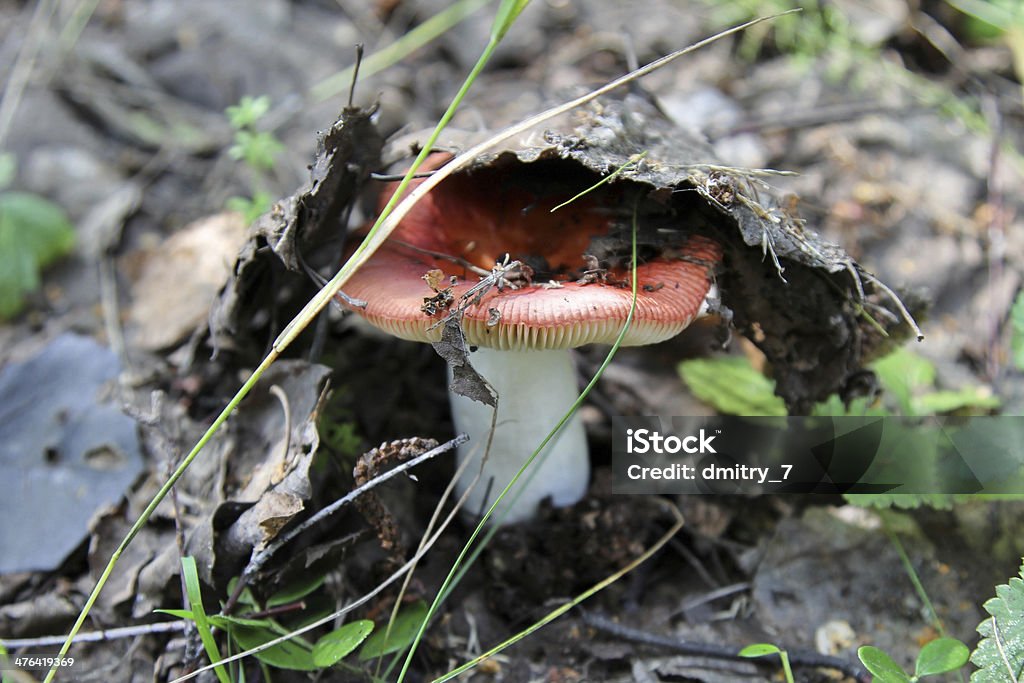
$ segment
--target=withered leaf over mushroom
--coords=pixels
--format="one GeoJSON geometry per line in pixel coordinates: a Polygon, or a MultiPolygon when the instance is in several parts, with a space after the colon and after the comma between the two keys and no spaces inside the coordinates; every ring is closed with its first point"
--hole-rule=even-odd
{"type": "MultiPolygon", "coordinates": [[[[512,425],[507,437],[497,435],[490,460],[498,462],[500,449],[528,453],[576,397],[575,380],[564,350],[587,343],[608,343],[620,329],[631,298],[628,287],[629,237],[634,210],[638,219],[640,302],[626,343],[652,343],[678,333],[700,310],[716,282],[722,317],[764,351],[780,394],[793,414],[802,414],[834,392],[845,398],[872,389],[865,363],[916,330],[900,299],[841,250],[805,227],[792,201],[779,200],[763,185],[761,172],[718,166],[707,143],[670,123],[645,97],[630,94],[621,99],[605,99],[544,126],[508,148],[479,158],[472,167],[446,180],[404,220],[389,242],[345,285],[346,294],[369,302],[359,315],[405,339],[438,340],[450,365],[466,358],[462,343],[481,347],[469,356],[498,391],[502,410],[549,416],[540,422],[499,417],[499,422],[512,425]],[[535,271],[514,287],[479,289],[468,306],[461,297],[507,255],[535,271]],[[552,214],[548,210],[633,160],[640,151],[648,154],[609,183],[552,214]],[[420,277],[435,267],[457,282],[432,290],[420,277]],[[424,314],[423,302],[450,287],[451,301],[424,314]],[[436,324],[454,311],[462,313],[461,328],[436,324]],[[543,342],[560,351],[525,351],[543,342]],[[505,387],[505,382],[525,380],[525,389],[505,387]],[[584,314],[596,314],[593,322],[583,324],[584,314]],[[547,379],[564,389],[549,390],[547,379]],[[492,368],[491,355],[503,359],[492,368]]],[[[347,184],[350,171],[344,147],[325,144],[313,183],[279,205],[289,209],[265,215],[253,229],[253,248],[244,252],[211,329],[216,338],[230,342],[248,281],[241,277],[263,240],[293,268],[296,235],[327,233],[337,215],[337,201],[323,189],[347,184]]],[[[559,441],[582,476],[571,477],[553,501],[563,505],[583,494],[587,468],[581,427],[570,423],[559,441]]],[[[551,456],[533,480],[552,483],[570,470],[551,456]]],[[[479,136],[446,131],[446,149],[466,148],[479,136]]],[[[459,429],[478,407],[455,398],[452,406],[459,429]]],[[[456,368],[456,384],[474,386],[468,366],[456,368]]],[[[414,137],[394,142],[392,148],[407,155],[414,137]]],[[[511,473],[495,477],[493,491],[502,489],[511,473]]],[[[470,510],[482,509],[485,481],[470,510]]],[[[539,496],[519,502],[527,515],[539,496]]],[[[474,443],[483,443],[482,432],[475,432],[474,443]]]]}

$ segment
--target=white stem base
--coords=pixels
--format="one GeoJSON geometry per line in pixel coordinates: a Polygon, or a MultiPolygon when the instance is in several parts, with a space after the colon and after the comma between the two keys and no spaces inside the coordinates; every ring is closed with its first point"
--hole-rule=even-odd
{"type": "MultiPolygon", "coordinates": [[[[462,511],[475,519],[484,513],[578,397],[578,393],[571,353],[567,351],[503,351],[481,348],[470,355],[471,363],[491,384],[499,394],[497,423],[488,459],[479,478],[462,511]]],[[[520,522],[533,516],[542,500],[549,497],[555,506],[567,506],[579,501],[586,494],[589,478],[589,460],[584,428],[575,414],[538,456],[505,498],[495,514],[508,507],[508,501],[515,500],[504,519],[505,524],[520,522]]],[[[470,486],[479,469],[479,462],[487,443],[492,416],[490,407],[455,394],[450,394],[455,431],[468,433],[470,441],[458,449],[458,464],[471,457],[475,460],[468,465],[455,488],[459,496],[470,486]]]]}

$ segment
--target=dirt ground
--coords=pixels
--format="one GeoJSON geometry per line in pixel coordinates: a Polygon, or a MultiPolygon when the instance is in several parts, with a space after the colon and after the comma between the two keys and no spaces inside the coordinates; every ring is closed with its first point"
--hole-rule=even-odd
{"type": "MultiPolygon", "coordinates": [[[[328,278],[343,256],[338,236],[311,232],[372,219],[380,183],[362,177],[408,157],[408,143],[381,145],[434,124],[485,45],[496,3],[490,3],[385,69],[366,61],[351,104],[372,114],[333,159],[322,148],[346,103],[357,42],[373,56],[452,3],[435,0],[101,0],[92,3],[0,1],[5,92],[0,115],[0,146],[18,160],[14,187],[60,203],[76,227],[76,250],[50,269],[20,316],[0,326],[0,429],[6,440],[0,526],[0,635],[13,653],[54,650],[44,636],[67,634],[117,545],[173,470],[318,287],[288,256],[301,248],[328,278]],[[265,96],[270,108],[254,127],[279,139],[270,170],[258,171],[230,152],[237,138],[224,111],[246,96],[265,96]],[[258,192],[280,202],[251,228],[226,203],[258,192]]],[[[611,493],[612,416],[712,414],[675,371],[682,359],[734,355],[781,374],[782,357],[754,347],[750,312],[736,304],[733,340],[723,352],[721,318],[659,345],[621,350],[581,410],[592,452],[593,478],[583,502],[497,532],[431,622],[405,680],[433,680],[519,632],[632,562],[667,534],[680,510],[686,524],[654,556],[560,617],[462,676],[473,681],[780,681],[776,664],[724,657],[751,643],[772,642],[793,652],[797,681],[849,680],[858,674],[857,647],[878,645],[906,668],[939,630],[907,574],[902,547],[948,634],[974,647],[985,600],[1020,569],[1020,505],[977,501],[880,514],[831,495],[641,497],[611,493]]],[[[998,398],[1002,415],[1022,415],[1024,384],[1009,360],[1009,310],[1024,281],[1024,108],[1008,42],[978,37],[965,15],[939,0],[840,0],[806,6],[794,33],[762,25],[689,54],[629,88],[721,166],[795,171],[770,177],[764,194],[793,202],[807,227],[840,246],[862,269],[928,309],[919,316],[925,340],[906,342],[935,368],[934,388],[998,398]]],[[[82,631],[139,626],[130,636],[73,645],[76,663],[64,680],[169,681],[207,663],[195,631],[154,632],[155,608],[182,608],[181,555],[196,557],[208,613],[229,600],[252,555],[371,476],[453,437],[444,362],[430,346],[388,338],[333,307],[269,370],[123,552],[82,631]],[[361,480],[351,470],[367,452],[361,480]]],[[[789,8],[788,2],[533,0],[514,24],[452,125],[473,134],[498,128],[751,17],[789,8]]],[[[253,573],[234,614],[262,618],[272,595],[279,624],[294,629],[367,595],[412,557],[453,471],[450,450],[396,478],[305,532],[253,573]]],[[[398,600],[407,614],[432,601],[472,530],[456,518],[419,562],[405,591],[392,583],[336,623],[369,618],[381,629],[398,600]]],[[[274,668],[271,680],[396,680],[401,661],[365,662],[352,655],[341,666],[313,673],[274,668]]],[[[839,378],[830,368],[790,369],[793,391],[837,390],[869,359],[845,355],[839,378]]],[[[603,346],[576,352],[581,381],[591,378],[607,351],[603,346]]],[[[267,672],[249,657],[243,680],[260,680],[267,672]]],[[[796,309],[774,312],[777,319],[812,315],[796,309]]]]}

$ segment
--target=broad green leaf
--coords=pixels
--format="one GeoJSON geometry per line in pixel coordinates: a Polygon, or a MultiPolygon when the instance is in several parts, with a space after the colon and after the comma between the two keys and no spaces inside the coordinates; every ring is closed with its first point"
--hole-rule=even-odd
{"type": "MultiPolygon", "coordinates": [[[[1024,580],[1014,576],[1005,584],[996,587],[996,597],[985,602],[983,607],[991,616],[976,628],[982,639],[971,656],[971,662],[980,668],[971,675],[971,683],[1003,683],[1019,676],[1024,664],[1024,580]]],[[[1024,565],[1019,574],[1024,578],[1024,565]]]]}
{"type": "Polygon", "coordinates": [[[353,651],[370,635],[374,628],[374,623],[369,620],[360,620],[346,625],[324,636],[318,640],[313,649],[312,655],[314,663],[323,668],[332,666],[353,651]]]}
{"type": "Polygon", "coordinates": [[[897,663],[885,652],[877,647],[869,646],[864,646],[858,649],[858,657],[871,674],[882,683],[911,683],[911,680],[897,663]]]}
{"type": "Polygon", "coordinates": [[[755,370],[744,357],[724,357],[723,358],[687,360],[679,364],[678,370],[684,381],[697,398],[712,406],[721,413],[745,416],[785,416],[787,412],[783,400],[774,395],[774,383],[755,370]]]}
{"type": "Polygon", "coordinates": [[[970,409],[985,411],[999,408],[1001,404],[1000,400],[984,388],[974,387],[953,391],[937,391],[923,394],[912,401],[916,414],[938,414],[970,409]]]}
{"type": "Polygon", "coordinates": [[[7,192],[0,195],[0,219],[8,230],[17,229],[20,243],[33,257],[40,266],[45,266],[67,253],[74,245],[74,230],[62,208],[52,202],[33,194],[20,192],[7,192]]]}
{"type": "Polygon", "coordinates": [[[960,641],[952,638],[940,638],[926,644],[921,650],[916,661],[915,676],[920,677],[940,674],[957,670],[964,666],[969,660],[970,652],[967,646],[960,641]]]}
{"type": "Polygon", "coordinates": [[[369,660],[399,651],[411,644],[416,636],[421,625],[427,614],[427,605],[421,601],[405,607],[401,610],[389,629],[384,625],[374,631],[365,642],[359,654],[360,660],[369,660]]]}
{"type": "MultiPolygon", "coordinates": [[[[192,612],[194,622],[205,651],[212,664],[216,664],[222,659],[202,602],[200,582],[194,557],[187,556],[182,558],[182,574],[186,589],[187,599],[192,612]]],[[[217,666],[214,670],[220,683],[231,683],[227,672],[223,666],[217,666]]]]}
{"type": "Polygon", "coordinates": [[[908,350],[901,348],[875,362],[872,367],[877,374],[881,383],[896,399],[904,415],[915,415],[914,397],[917,392],[934,386],[936,374],[934,366],[926,359],[908,350]]]}
{"type": "Polygon", "coordinates": [[[267,599],[267,607],[275,607],[288,604],[299,601],[319,588],[325,582],[326,574],[313,575],[310,579],[292,584],[267,599]]]}
{"type": "Polygon", "coordinates": [[[780,654],[781,652],[780,648],[772,644],[764,643],[757,644],[752,644],[743,648],[738,654],[743,657],[759,657],[771,654],[780,654]]]}
{"type": "Polygon", "coordinates": [[[69,252],[74,244],[75,233],[63,210],[55,204],[35,195],[17,192],[0,193],[0,319],[11,317],[21,310],[24,294],[36,290],[39,285],[39,270],[69,252]]]}
{"type": "MultiPolygon", "coordinates": [[[[288,640],[255,654],[256,658],[269,665],[284,669],[304,671],[313,671],[320,668],[314,663],[311,652],[300,644],[292,640],[288,640]]],[[[248,650],[262,645],[279,637],[279,634],[269,629],[243,626],[234,626],[231,630],[231,635],[243,649],[248,650]]]]}

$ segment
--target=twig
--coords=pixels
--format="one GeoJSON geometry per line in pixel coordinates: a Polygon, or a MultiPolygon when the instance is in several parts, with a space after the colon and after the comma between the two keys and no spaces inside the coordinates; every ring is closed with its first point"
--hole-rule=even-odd
{"type": "Polygon", "coordinates": [[[737,593],[748,591],[751,586],[748,582],[741,582],[717,588],[688,600],[681,605],[681,611],[685,612],[700,606],[737,593]]]}
{"type": "Polygon", "coordinates": [[[3,145],[24,90],[28,82],[40,49],[44,43],[47,25],[57,8],[56,0],[40,0],[36,5],[27,29],[23,32],[15,31],[9,35],[20,35],[24,39],[0,100],[0,146],[3,145]]]}
{"type": "Polygon", "coordinates": [[[286,462],[290,447],[292,424],[290,404],[287,395],[279,385],[275,384],[269,388],[269,393],[273,395],[280,403],[283,411],[284,423],[284,441],[282,449],[282,460],[286,462]]]}
{"type": "Polygon", "coordinates": [[[924,335],[917,323],[897,294],[890,288],[873,275],[865,271],[862,271],[866,280],[876,287],[883,291],[896,306],[904,320],[909,325],[916,335],[916,339],[919,343],[924,340],[924,335]]]}
{"type": "MultiPolygon", "coordinates": [[[[177,620],[133,626],[116,628],[76,634],[72,643],[100,642],[156,634],[184,631],[191,622],[183,620],[177,620]]],[[[0,645],[9,650],[20,648],[37,648],[61,645],[66,639],[66,635],[55,635],[30,638],[0,640],[0,645]]]]}
{"type": "MultiPolygon", "coordinates": [[[[758,660],[739,656],[739,647],[681,640],[674,637],[652,633],[620,624],[601,614],[591,613],[581,610],[582,619],[587,625],[616,637],[647,645],[669,650],[678,654],[707,657],[732,661],[758,662],[758,660]]],[[[791,665],[812,668],[832,668],[856,680],[866,682],[870,680],[870,675],[857,664],[841,658],[806,650],[787,650],[791,665]]]]}
{"type": "Polygon", "coordinates": [[[770,131],[787,131],[853,121],[869,115],[895,115],[906,117],[918,114],[933,113],[934,109],[922,107],[896,107],[875,103],[845,103],[841,104],[825,106],[799,113],[788,111],[781,117],[768,117],[743,121],[728,127],[706,129],[705,134],[711,142],[737,135],[770,131]]]}
{"type": "Polygon", "coordinates": [[[486,277],[490,275],[490,271],[488,271],[475,265],[466,259],[441,252],[422,248],[405,241],[393,237],[388,241],[391,243],[424,255],[437,259],[447,260],[468,270],[481,277],[486,277]]]}
{"type": "Polygon", "coordinates": [[[468,440],[468,435],[460,434],[451,440],[374,478],[321,510],[276,540],[262,551],[254,552],[247,566],[239,578],[234,591],[222,611],[227,614],[233,608],[250,579],[258,573],[277,551],[299,535],[336,512],[359,496],[395,476],[460,445],[468,440]]]}
{"type": "MultiPolygon", "coordinates": [[[[296,255],[300,266],[304,269],[307,274],[318,286],[322,287],[326,285],[328,280],[308,264],[300,251],[296,250],[296,255]]],[[[350,296],[339,290],[336,296],[342,299],[345,303],[354,308],[366,308],[368,302],[350,296]]],[[[346,216],[351,210],[351,204],[346,210],[346,216]]],[[[343,221],[347,226],[347,217],[343,221]]]]}
{"type": "MultiPolygon", "coordinates": [[[[387,174],[372,172],[370,175],[370,179],[377,181],[388,182],[397,182],[402,180],[405,178],[405,174],[387,174]]],[[[436,172],[432,170],[432,171],[419,172],[412,175],[411,179],[419,179],[428,178],[436,172]]]]}

